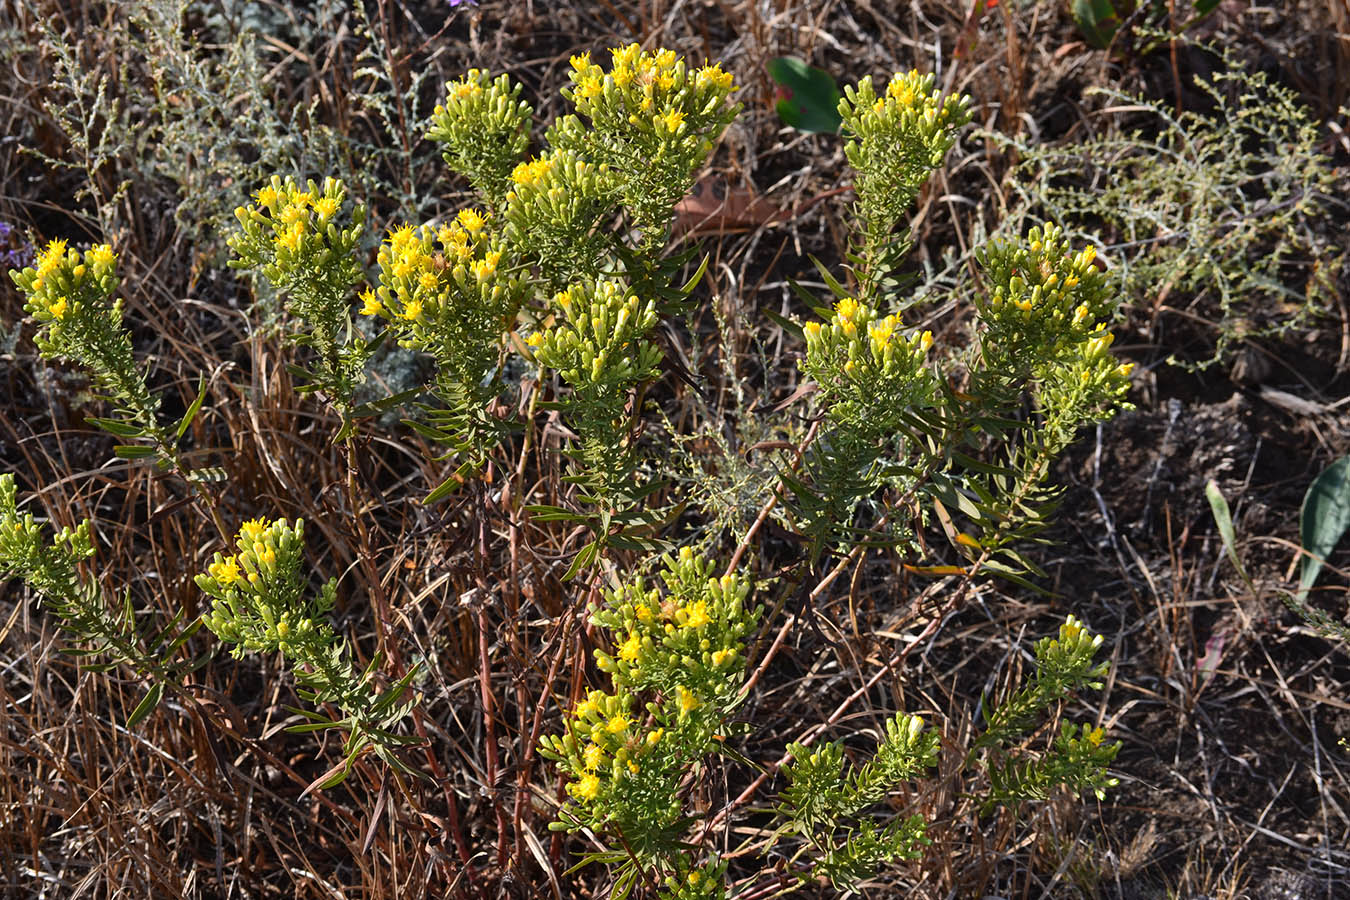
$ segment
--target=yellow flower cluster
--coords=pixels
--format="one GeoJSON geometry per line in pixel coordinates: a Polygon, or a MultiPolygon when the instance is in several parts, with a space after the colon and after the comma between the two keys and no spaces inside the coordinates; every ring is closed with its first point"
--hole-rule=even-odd
{"type": "MultiPolygon", "coordinates": [[[[542,179],[552,171],[555,160],[553,156],[548,155],[518,164],[513,171],[511,178],[513,185],[518,188],[536,185],[542,179]]],[[[508,200],[513,199],[512,195],[508,195],[508,200]]]]}
{"type": "Polygon", "coordinates": [[[634,125],[646,124],[658,135],[678,136],[697,118],[700,123],[719,108],[722,102],[735,88],[732,76],[717,64],[690,70],[674,51],[644,52],[637,43],[611,50],[612,69],[608,74],[585,53],[571,58],[571,78],[575,86],[570,96],[579,111],[595,119],[613,118],[634,125]]]}
{"type": "Polygon", "coordinates": [[[830,320],[824,323],[813,321],[802,327],[808,349],[805,365],[817,377],[825,376],[833,366],[838,365],[843,376],[850,380],[911,375],[920,369],[933,343],[932,332],[926,331],[905,336],[903,322],[894,314],[877,319],[877,312],[851,297],[844,297],[837,302],[830,320]]]}
{"type": "Polygon", "coordinates": [[[327,177],[319,190],[311,183],[305,190],[291,180],[273,176],[270,182],[255,193],[255,205],[236,207],[235,215],[247,233],[262,237],[264,229],[270,229],[270,240],[277,259],[283,266],[307,250],[322,251],[326,245],[326,228],[334,220],[345,198],[345,189],[338,180],[327,177]]]}
{"type": "Polygon", "coordinates": [[[238,554],[227,556],[217,553],[206,574],[222,588],[235,588],[256,593],[276,572],[279,550],[286,551],[294,546],[295,533],[284,518],[268,524],[263,518],[243,522],[237,536],[238,554]]]}
{"type": "Polygon", "coordinates": [[[33,266],[12,274],[15,281],[30,296],[25,308],[40,322],[50,322],[59,325],[69,322],[90,304],[111,293],[116,287],[116,255],[108,244],[97,245],[82,253],[68,248],[66,240],[51,240],[37,257],[33,266]]]}
{"type": "Polygon", "coordinates": [[[1104,276],[1097,268],[1095,247],[1089,246],[1075,254],[1070,252],[1061,227],[1051,224],[1029,230],[1025,245],[1015,248],[1003,247],[988,256],[990,280],[995,284],[987,302],[987,317],[1008,329],[1048,329],[1071,341],[1082,340],[1103,330],[1107,324],[1101,320],[1110,312],[1104,276]]]}
{"type": "Polygon", "coordinates": [[[498,295],[503,287],[495,283],[503,252],[490,246],[486,217],[476,209],[464,209],[451,224],[439,227],[402,225],[391,232],[378,250],[377,261],[381,271],[379,288],[363,292],[361,314],[378,315],[408,323],[424,323],[463,299],[459,296],[467,288],[476,296],[481,288],[498,295]]]}
{"type": "Polygon", "coordinates": [[[870,90],[870,80],[860,94],[870,101],[870,105],[865,102],[857,111],[863,114],[849,128],[860,134],[877,129],[896,127],[929,137],[954,124],[961,124],[965,119],[966,97],[954,95],[943,98],[941,90],[936,88],[934,75],[912,70],[906,73],[896,73],[879,97],[870,90]]]}

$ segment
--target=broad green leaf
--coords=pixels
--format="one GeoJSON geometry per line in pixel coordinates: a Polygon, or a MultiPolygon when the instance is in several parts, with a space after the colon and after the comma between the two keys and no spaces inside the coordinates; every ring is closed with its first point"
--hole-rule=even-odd
{"type": "Polygon", "coordinates": [[[1110,0],[1072,0],[1072,15],[1079,29],[1089,43],[1100,49],[1107,47],[1120,24],[1119,15],[1110,0]]]}
{"type": "Polygon", "coordinates": [[[1213,513],[1223,543],[1230,559],[1242,580],[1254,591],[1252,584],[1236,552],[1235,533],[1228,504],[1216,482],[1211,480],[1206,484],[1205,492],[1213,513]]]}
{"type": "Polygon", "coordinates": [[[801,131],[816,133],[838,133],[842,123],[838,108],[842,95],[834,78],[823,70],[810,66],[803,61],[792,57],[779,57],[770,60],[766,67],[769,76],[780,85],[777,112],[784,123],[801,131]]]}
{"type": "Polygon", "coordinates": [[[1301,601],[1315,582],[1325,559],[1331,554],[1350,525],[1350,457],[1343,457],[1332,464],[1314,480],[1304,497],[1300,518],[1300,538],[1303,549],[1312,554],[1302,558],[1299,597],[1301,601]]]}
{"type": "Polygon", "coordinates": [[[204,377],[199,381],[199,390],[196,397],[185,413],[176,430],[176,437],[181,439],[198,413],[206,396],[207,384],[204,377]]]}
{"type": "Polygon", "coordinates": [[[128,729],[133,728],[148,716],[158,704],[163,694],[164,686],[162,682],[157,682],[149,690],[145,696],[129,716],[126,725],[128,729]]]}

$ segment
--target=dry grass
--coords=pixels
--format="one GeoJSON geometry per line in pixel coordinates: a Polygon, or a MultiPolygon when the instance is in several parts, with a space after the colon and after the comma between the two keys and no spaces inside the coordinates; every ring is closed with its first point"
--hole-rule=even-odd
{"type": "MultiPolygon", "coordinates": [[[[349,455],[329,442],[336,421],[291,385],[283,343],[246,314],[247,291],[212,262],[219,238],[174,220],[176,186],[140,181],[119,192],[125,158],[96,169],[99,195],[79,199],[84,170],[52,168],[19,149],[73,159],[45,104],[61,101],[40,24],[82,36],[83,66],[127,83],[149,77],[144,63],[100,36],[101,8],[2,0],[0,29],[21,39],[3,53],[11,79],[0,104],[10,142],[0,144],[0,217],[45,237],[117,229],[130,322],[169,413],[186,406],[205,372],[209,397],[190,434],[196,463],[225,467],[229,480],[212,488],[227,523],[259,515],[305,518],[318,574],[340,578],[336,626],[392,680],[421,661],[423,698],[413,727],[427,742],[406,757],[427,778],[410,781],[366,763],[339,789],[300,796],[339,748],[285,732],[294,690],[272,661],[236,663],[221,655],[192,676],[190,689],[131,732],[121,726],[142,691],[122,673],[88,674],[63,655],[57,627],[15,582],[0,597],[0,890],[12,897],[606,897],[602,871],[564,874],[583,845],[546,830],[562,785],[534,748],[591,679],[588,588],[558,580],[580,539],[564,527],[514,518],[512,497],[565,504],[555,438],[509,447],[478,480],[436,507],[419,502],[446,474],[433,449],[403,427],[371,431],[349,455]]],[[[1197,486],[1219,466],[1245,534],[1293,536],[1300,485],[1347,442],[1338,419],[1324,445],[1263,407],[1216,405],[1232,388],[1163,374],[1144,379],[1137,412],[1105,427],[1061,467],[1068,491],[1063,524],[1039,557],[1054,579],[1050,598],[993,585],[910,582],[879,554],[851,556],[814,594],[810,623],[776,609],[753,652],[760,687],[741,715],[755,725],[740,750],[767,765],[824,721],[864,743],[886,714],[899,708],[938,717],[952,738],[971,732],[980,698],[1013,682],[1034,639],[1065,611],[1086,617],[1114,646],[1115,675],[1095,705],[1126,743],[1117,766],[1124,785],[1103,804],[1050,803],[1027,816],[976,817],[949,778],[906,800],[934,819],[932,852],[864,889],[870,896],[1350,897],[1350,762],[1333,737],[1350,733],[1348,652],[1307,634],[1268,597],[1248,598],[1223,564],[1197,486]],[[1168,421],[1170,397],[1189,405],[1184,422],[1168,421]],[[1198,666],[1218,641],[1223,646],[1209,677],[1198,666]]],[[[387,130],[433,102],[441,81],[471,65],[512,72],[537,99],[552,97],[570,54],[632,40],[726,62],[745,89],[746,112],[717,154],[715,170],[729,185],[753,185],[791,218],[715,237],[702,309],[675,340],[729,351],[697,353],[709,405],[669,383],[659,401],[686,434],[721,430],[729,412],[783,399],[795,386],[794,348],[756,312],[800,312],[786,279],[814,280],[806,254],[838,259],[847,204],[839,142],[778,127],[763,62],[793,54],[848,77],[937,64],[946,87],[974,95],[978,121],[1037,140],[1072,131],[1080,90],[1095,83],[1134,87],[1160,75],[1153,60],[1116,61],[1078,45],[1059,3],[1003,4],[976,21],[952,3],[606,0],[591,4],[485,2],[477,9],[381,0],[367,5],[387,81],[415,94],[376,108],[363,92],[387,89],[355,69],[367,41],[349,9],[320,24],[290,5],[255,4],[280,31],[261,43],[268,96],[360,142],[344,151],[363,168],[378,227],[417,197],[426,217],[455,208],[466,196],[439,174],[434,153],[387,130]]],[[[224,543],[177,482],[110,459],[112,443],[88,428],[78,378],[37,361],[28,332],[0,361],[0,454],[53,523],[96,519],[99,554],[90,569],[152,619],[201,602],[191,578],[224,543]]],[[[958,264],[1004,214],[1005,150],[966,143],[920,200],[917,260],[937,267],[950,246],[958,264]]],[[[1220,34],[1319,90],[1324,113],[1343,103],[1349,31],[1341,0],[1305,13],[1336,25],[1334,39],[1260,6],[1224,12],[1220,34]]],[[[785,601],[810,574],[792,566],[796,549],[771,535],[750,559],[761,572],[786,572],[785,601]]],[[[714,815],[756,780],[752,771],[719,762],[701,802],[714,815]]],[[[1332,397],[1347,386],[1329,335],[1314,346],[1317,386],[1332,397]]],[[[1247,555],[1270,583],[1282,577],[1288,549],[1253,540],[1247,555]]],[[[927,311],[934,332],[954,334],[965,308],[945,301],[927,311]]],[[[0,287],[0,323],[22,317],[9,282],[0,287]]],[[[729,842],[752,838],[768,819],[751,813],[729,842]]],[[[746,808],[764,808],[777,786],[767,778],[746,808]]]]}

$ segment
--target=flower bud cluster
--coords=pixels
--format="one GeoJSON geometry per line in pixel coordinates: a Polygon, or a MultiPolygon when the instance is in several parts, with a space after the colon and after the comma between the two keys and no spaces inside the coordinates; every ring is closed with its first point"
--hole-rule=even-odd
{"type": "Polygon", "coordinates": [[[43,544],[41,527],[31,514],[18,514],[16,506],[17,487],[13,475],[4,473],[0,478],[0,573],[17,575],[51,602],[58,603],[69,602],[85,589],[76,569],[77,563],[94,555],[89,522],[85,521],[73,529],[67,527],[60,530],[49,544],[43,544]]]}
{"type": "Polygon", "coordinates": [[[880,97],[867,76],[856,85],[847,87],[838,107],[848,139],[845,148],[846,158],[858,174],[855,184],[858,200],[858,210],[868,242],[874,245],[891,233],[909,207],[930,171],[938,166],[955,140],[956,131],[969,120],[969,98],[963,95],[944,96],[934,85],[933,74],[896,73],[880,97]]]}
{"type": "Polygon", "coordinates": [[[524,292],[521,282],[511,274],[502,243],[489,231],[489,216],[474,209],[463,209],[451,223],[440,227],[403,225],[390,233],[378,251],[379,286],[362,294],[361,314],[385,317],[402,336],[400,345],[432,354],[444,375],[457,383],[477,386],[496,362],[504,336],[516,314],[524,292]]]}
{"type": "Polygon", "coordinates": [[[586,54],[571,58],[571,86],[562,92],[592,124],[588,132],[574,116],[564,117],[550,132],[550,144],[557,148],[574,150],[592,162],[608,165],[619,177],[623,202],[647,238],[654,234],[663,240],[673,206],[692,186],[692,174],[707,158],[722,130],[733,120],[739,109],[725,102],[735,88],[731,75],[715,65],[692,69],[670,49],[648,54],[635,44],[611,50],[611,69],[607,73],[586,54]]]}
{"type": "Polygon", "coordinates": [[[643,300],[614,280],[602,279],[592,284],[575,284],[554,297],[554,306],[563,313],[563,320],[530,336],[527,343],[539,363],[555,370],[579,393],[588,397],[622,400],[630,390],[656,376],[662,353],[646,336],[658,319],[654,300],[643,300]]]}
{"type": "Polygon", "coordinates": [[[695,866],[686,858],[682,858],[675,871],[665,877],[663,884],[664,890],[659,896],[659,900],[722,900],[728,896],[725,875],[729,863],[715,855],[700,866],[695,866]]]}
{"type": "Polygon", "coordinates": [[[898,315],[879,316],[877,311],[849,296],[837,301],[828,320],[807,322],[803,329],[806,342],[806,354],[799,364],[804,374],[819,385],[836,421],[870,421],[882,429],[890,429],[896,416],[931,395],[936,380],[925,364],[934,339],[929,331],[907,333],[898,315]]]}
{"type": "Polygon", "coordinates": [[[528,148],[533,108],[520,98],[521,87],[504,74],[493,79],[485,70],[471,69],[461,78],[447,83],[445,101],[434,109],[427,137],[443,145],[442,156],[452,170],[466,177],[494,208],[499,208],[508,190],[511,172],[528,148]]]}
{"type": "MultiPolygon", "coordinates": [[[[632,585],[608,592],[603,606],[592,611],[592,623],[611,637],[613,650],[596,650],[599,667],[610,674],[614,691],[591,690],[566,718],[565,733],[544,738],[543,751],[571,777],[567,789],[574,803],[561,820],[596,829],[613,824],[639,855],[671,835],[665,833],[681,818],[680,784],[699,757],[715,747],[744,678],[744,647],[763,609],[748,607],[749,583],[735,575],[716,577],[711,563],[684,547],[676,557],[664,557],[664,593],[638,578],[632,585]]],[[[680,877],[693,888],[715,870],[685,867],[680,877]]],[[[699,891],[686,896],[721,896],[699,891]]]]}
{"type": "Polygon", "coordinates": [[[738,687],[728,673],[738,672],[744,664],[742,649],[759,616],[759,610],[747,606],[751,585],[737,574],[714,576],[711,561],[699,558],[687,546],[674,558],[666,557],[665,595],[639,578],[631,587],[609,593],[606,606],[594,612],[592,622],[614,634],[615,652],[595,651],[598,667],[611,674],[615,685],[633,691],[656,691],[685,700],[683,704],[695,708],[706,703],[726,703],[738,687]]]}
{"type": "Polygon", "coordinates": [[[97,315],[107,300],[117,289],[116,255],[107,244],[94,246],[82,254],[75,249],[68,249],[65,240],[53,240],[36,258],[33,267],[11,272],[12,279],[28,297],[24,309],[40,323],[49,323],[49,339],[60,341],[59,334],[66,328],[77,328],[76,322],[83,316],[97,315]]]}
{"type": "Polygon", "coordinates": [[[195,582],[213,601],[211,611],[203,616],[204,624],[222,640],[237,645],[231,653],[238,658],[250,651],[292,653],[293,645],[311,638],[316,628],[327,628],[326,623],[316,623],[314,613],[303,600],[305,579],[300,570],[303,557],[303,520],[297,519],[294,526],[282,518],[268,523],[260,518],[244,522],[236,537],[237,553],[227,556],[217,552],[206,573],[195,576],[195,582]]]}
{"type": "Polygon", "coordinates": [[[238,257],[235,266],[258,268],[273,285],[284,289],[300,279],[323,279],[332,269],[345,278],[343,289],[355,281],[359,272],[350,256],[359,242],[364,220],[364,209],[359,204],[353,210],[351,227],[342,228],[339,220],[346,194],[344,186],[336,179],[326,178],[321,187],[311,180],[303,190],[294,180],[273,176],[268,184],[255,193],[255,205],[238,207],[234,212],[242,230],[228,240],[238,257]]]}
{"type": "Polygon", "coordinates": [[[364,227],[365,208],[358,204],[351,211],[350,224],[344,225],[343,205],[346,193],[341,181],[327,177],[321,187],[311,180],[303,190],[295,181],[274,176],[256,195],[256,204],[235,209],[241,229],[228,240],[237,257],[229,265],[258,271],[287,298],[287,309],[303,329],[295,336],[296,343],[314,347],[318,357],[318,370],[312,376],[316,386],[327,392],[340,409],[349,406],[354,388],[363,379],[368,346],[363,337],[353,337],[351,326],[351,287],[364,277],[355,257],[364,227]]]}
{"type": "Polygon", "coordinates": [[[1023,239],[1007,242],[992,242],[978,256],[990,285],[988,298],[977,302],[977,309],[987,329],[985,343],[1001,356],[1022,361],[1055,358],[1067,347],[1101,337],[1116,309],[1104,275],[1095,265],[1096,251],[1090,246],[1074,254],[1060,226],[1050,224],[1031,228],[1023,239]]]}
{"type": "Polygon", "coordinates": [[[1103,637],[1090,631],[1081,621],[1070,614],[1059,628],[1057,637],[1046,637],[1036,643],[1034,650],[1040,676],[1057,681],[1086,683],[1097,689],[1101,685],[1091,683],[1105,674],[1107,663],[1102,663],[1094,668],[1091,660],[1103,643],[1103,637]]]}
{"type": "Polygon", "coordinates": [[[569,150],[556,150],[516,166],[512,174],[504,212],[506,238],[521,254],[539,262],[541,276],[548,287],[558,291],[575,280],[594,280],[605,265],[613,238],[600,224],[612,212],[617,201],[617,185],[607,165],[588,163],[569,150]]]}
{"type": "Polygon", "coordinates": [[[97,245],[84,252],[69,248],[64,240],[52,240],[36,258],[33,266],[9,273],[17,286],[27,297],[24,308],[42,327],[33,340],[44,358],[68,358],[89,369],[102,390],[134,413],[134,421],[145,429],[153,428],[158,405],[136,366],[130,337],[124,326],[122,301],[113,297],[118,286],[117,255],[108,244],[97,245]]]}

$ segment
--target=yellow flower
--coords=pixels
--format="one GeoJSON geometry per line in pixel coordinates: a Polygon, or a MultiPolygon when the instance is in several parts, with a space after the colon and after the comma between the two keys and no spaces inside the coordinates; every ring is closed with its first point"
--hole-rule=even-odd
{"type": "Polygon", "coordinates": [[[401,315],[401,317],[409,321],[416,321],[421,317],[423,310],[423,305],[421,301],[414,299],[406,304],[405,308],[401,315]]]}
{"type": "Polygon", "coordinates": [[[722,71],[720,63],[710,66],[706,66],[698,70],[695,77],[697,87],[702,88],[709,86],[721,91],[730,92],[734,87],[732,74],[722,71]]]}
{"type": "Polygon", "coordinates": [[[578,55],[571,56],[569,61],[572,68],[575,72],[580,73],[588,69],[591,64],[590,55],[589,51],[578,55]]]}
{"type": "Polygon", "coordinates": [[[851,322],[856,318],[860,311],[861,307],[855,299],[850,297],[846,297],[841,299],[836,303],[835,310],[837,318],[841,323],[846,322],[851,322]]]}
{"type": "Polygon", "coordinates": [[[326,221],[336,213],[339,207],[339,202],[337,198],[329,196],[325,196],[314,203],[314,210],[320,221],[326,221]]]}
{"type": "Polygon", "coordinates": [[[687,609],[687,617],[683,627],[688,628],[698,628],[708,624],[711,620],[708,614],[706,601],[699,600],[687,609]]]}
{"type": "Polygon", "coordinates": [[[302,209],[310,205],[313,199],[311,194],[307,191],[297,192],[292,195],[292,202],[302,209]]]}
{"type": "Polygon", "coordinates": [[[675,66],[678,57],[673,50],[663,49],[654,56],[654,63],[658,68],[667,70],[671,69],[675,66]]]}
{"type": "Polygon", "coordinates": [[[52,240],[44,251],[38,258],[36,267],[39,277],[46,276],[55,270],[63,260],[66,252],[67,244],[65,240],[52,240]]]}
{"type": "Polygon", "coordinates": [[[934,340],[932,332],[929,330],[925,330],[920,336],[919,344],[922,352],[927,352],[931,347],[934,340]]]}
{"type": "Polygon", "coordinates": [[[660,741],[664,734],[664,728],[658,728],[649,734],[646,739],[647,746],[654,746],[660,741]]]}
{"type": "Polygon", "coordinates": [[[360,314],[369,316],[380,315],[383,311],[383,306],[377,298],[372,290],[368,289],[360,295],[363,302],[360,314]]]}
{"type": "Polygon", "coordinates": [[[605,758],[603,748],[591,742],[585,749],[582,756],[585,769],[589,771],[593,771],[599,767],[603,762],[605,758]]]}
{"type": "Polygon", "coordinates": [[[605,730],[612,734],[620,734],[627,730],[630,724],[628,718],[621,714],[614,716],[607,721],[605,725],[605,730]]]}
{"type": "Polygon", "coordinates": [[[475,273],[478,280],[483,281],[495,274],[497,266],[500,260],[501,253],[495,251],[486,255],[483,261],[477,264],[475,268],[475,273]]]}
{"type": "Polygon", "coordinates": [[[671,110],[660,120],[667,131],[673,134],[677,132],[680,127],[684,122],[685,117],[683,112],[676,110],[671,110]]]}
{"type": "Polygon", "coordinates": [[[240,535],[245,537],[251,542],[256,542],[263,532],[267,530],[268,526],[265,520],[261,518],[257,518],[244,522],[241,526],[240,531],[240,535]]]}
{"type": "Polygon", "coordinates": [[[256,193],[256,198],[259,205],[266,208],[270,211],[275,207],[278,202],[278,195],[275,189],[269,185],[262,188],[256,193]]]}
{"type": "Polygon", "coordinates": [[[289,229],[280,236],[277,240],[278,245],[286,248],[293,252],[298,252],[302,243],[304,232],[304,224],[298,221],[293,223],[289,229]]]}
{"type": "Polygon", "coordinates": [[[638,659],[641,649],[641,640],[639,636],[636,632],[631,632],[619,649],[619,657],[627,661],[633,662],[638,659]]]}
{"type": "Polygon", "coordinates": [[[627,767],[630,773],[634,775],[638,774],[640,770],[639,764],[634,760],[629,760],[627,763],[627,767]]]}
{"type": "Polygon", "coordinates": [[[405,224],[391,232],[388,239],[391,246],[395,252],[400,252],[408,246],[415,238],[413,225],[405,224]]]}
{"type": "Polygon", "coordinates": [[[690,691],[682,685],[677,685],[676,690],[676,695],[679,708],[681,713],[689,713],[696,709],[701,705],[701,701],[690,691]]]}
{"type": "Polygon", "coordinates": [[[426,291],[435,291],[439,283],[435,273],[431,271],[424,271],[420,277],[418,282],[420,287],[426,291]]]}
{"type": "Polygon", "coordinates": [[[482,230],[485,224],[485,219],[477,210],[471,208],[460,211],[456,219],[462,227],[471,235],[476,237],[477,233],[482,230]]]}
{"type": "Polygon", "coordinates": [[[598,691],[591,691],[584,700],[579,703],[574,711],[574,717],[579,719],[584,718],[599,712],[599,699],[604,696],[602,692],[598,691]]]}
{"type": "Polygon", "coordinates": [[[61,296],[55,302],[50,305],[49,310],[54,319],[60,320],[64,318],[68,311],[69,306],[68,300],[65,296],[61,296]]]}
{"type": "Polygon", "coordinates": [[[116,262],[116,255],[108,244],[101,244],[93,247],[85,254],[85,260],[96,268],[103,269],[111,267],[116,262]]]}
{"type": "Polygon", "coordinates": [[[599,778],[593,774],[587,774],[569,786],[568,791],[575,797],[582,800],[593,800],[598,796],[600,785],[599,778]]]}
{"type": "Polygon", "coordinates": [[[733,655],[733,651],[728,649],[720,649],[712,653],[712,660],[715,667],[721,667],[733,655]]]}
{"type": "Polygon", "coordinates": [[[655,616],[648,605],[642,603],[636,606],[635,614],[638,620],[645,623],[651,622],[655,616]]]}
{"type": "Polygon", "coordinates": [[[1097,727],[1090,732],[1087,736],[1087,741],[1094,747],[1100,747],[1105,735],[1104,731],[1101,727],[1097,727]]]}
{"type": "Polygon", "coordinates": [[[235,557],[230,556],[208,566],[208,574],[224,585],[230,585],[236,583],[240,576],[239,568],[235,557]]]}

